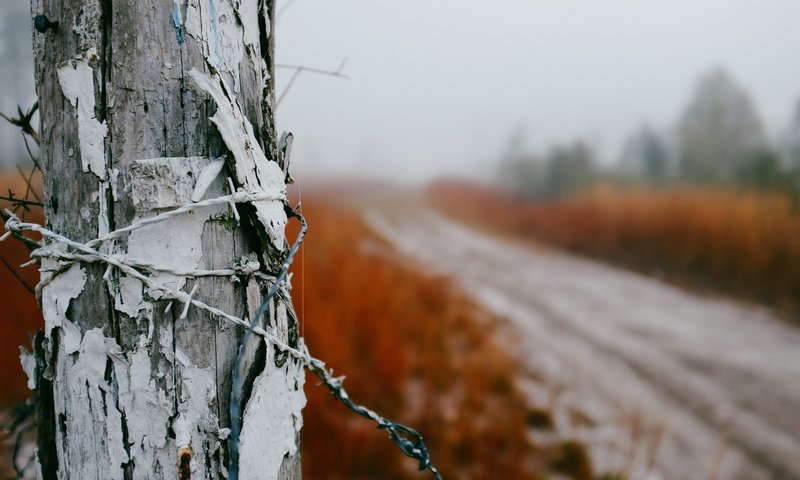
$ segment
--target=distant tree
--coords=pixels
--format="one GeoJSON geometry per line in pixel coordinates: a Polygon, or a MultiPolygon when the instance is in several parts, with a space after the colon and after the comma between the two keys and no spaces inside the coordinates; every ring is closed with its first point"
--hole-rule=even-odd
{"type": "Polygon", "coordinates": [[[532,192],[539,190],[542,172],[541,160],[527,150],[525,144],[526,132],[523,125],[518,125],[511,133],[501,156],[498,168],[498,176],[501,183],[506,188],[514,192],[527,196],[532,196],[532,192]]]}
{"type": "Polygon", "coordinates": [[[590,147],[585,142],[577,141],[567,146],[555,146],[547,156],[545,182],[543,194],[546,197],[554,197],[574,192],[590,185],[597,177],[594,165],[594,155],[590,147]]]}
{"type": "Polygon", "coordinates": [[[669,175],[671,156],[666,140],[657,132],[647,125],[643,125],[640,129],[629,138],[624,147],[619,163],[619,171],[625,177],[633,180],[651,183],[663,183],[669,175]]]}
{"type": "Polygon", "coordinates": [[[591,184],[597,176],[594,164],[594,156],[592,150],[585,142],[577,141],[569,145],[556,145],[544,156],[518,151],[513,155],[505,155],[501,164],[500,173],[501,181],[511,190],[521,195],[536,199],[544,199],[553,198],[566,194],[572,193],[591,184]]]}
{"type": "Polygon", "coordinates": [[[774,150],[763,148],[764,149],[754,150],[744,158],[737,171],[737,179],[740,184],[744,186],[755,187],[761,189],[784,189],[788,187],[787,182],[788,178],[784,170],[781,165],[781,160],[779,154],[774,150]]]}
{"type": "Polygon", "coordinates": [[[733,181],[751,153],[766,146],[766,138],[755,108],[748,94],[723,70],[717,69],[702,77],[698,83],[693,97],[683,114],[678,126],[680,165],[681,175],[688,180],[704,182],[723,183],[733,181]]]}
{"type": "Polygon", "coordinates": [[[538,192],[541,192],[543,183],[544,165],[542,159],[535,155],[530,153],[518,153],[512,156],[504,156],[499,169],[499,173],[500,181],[503,186],[511,191],[524,196],[531,197],[535,197],[539,196],[538,192]]]}
{"type": "Polygon", "coordinates": [[[784,138],[783,147],[786,162],[786,166],[793,170],[800,169],[800,101],[798,101],[795,110],[794,114],[784,138]]]}

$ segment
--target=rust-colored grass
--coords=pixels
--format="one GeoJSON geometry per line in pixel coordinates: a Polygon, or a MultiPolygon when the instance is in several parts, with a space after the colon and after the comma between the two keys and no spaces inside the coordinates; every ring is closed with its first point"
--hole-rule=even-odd
{"type": "MultiPolygon", "coordinates": [[[[528,437],[526,400],[515,384],[516,361],[490,337],[494,321],[481,313],[442,278],[428,277],[400,264],[390,249],[371,234],[356,215],[340,207],[331,207],[329,198],[304,198],[304,212],[311,226],[305,248],[306,276],[302,277],[302,263],[296,264],[293,295],[299,313],[305,318],[303,330],[310,348],[339,373],[347,373],[346,385],[353,399],[373,408],[388,417],[417,428],[424,435],[437,466],[451,478],[532,478],[536,455],[528,437]]],[[[310,383],[306,390],[309,398],[303,435],[304,477],[312,479],[396,479],[425,478],[374,425],[346,410],[326,392],[310,383]]]]}
{"type": "MultiPolygon", "coordinates": [[[[19,366],[19,346],[30,347],[29,337],[44,324],[33,293],[29,292],[15,276],[12,270],[31,288],[35,286],[39,278],[39,272],[36,266],[20,269],[19,266],[29,260],[27,249],[13,238],[0,243],[0,311],[0,366],[0,386],[0,407],[6,407],[19,403],[29,396],[30,392],[27,388],[25,374],[19,366]]],[[[23,179],[18,172],[10,172],[0,175],[0,193],[6,195],[8,191],[14,192],[17,197],[23,196],[26,188],[23,179]]],[[[29,212],[24,212],[26,220],[40,223],[44,220],[41,209],[31,207],[29,212]]],[[[0,210],[11,207],[8,201],[0,201],[0,210]]],[[[40,190],[40,182],[37,177],[35,186],[40,190]]],[[[0,233],[6,231],[0,226],[0,233]]],[[[18,214],[24,214],[21,209],[18,214]]]]}
{"type": "Polygon", "coordinates": [[[643,271],[659,271],[683,283],[726,292],[745,298],[770,304],[789,317],[797,318],[800,308],[800,215],[788,198],[779,194],[728,191],[682,187],[624,189],[609,187],[598,187],[565,199],[537,203],[515,198],[496,189],[454,181],[441,181],[427,191],[432,202],[448,213],[505,232],[536,239],[567,249],[618,262],[643,271]]]}

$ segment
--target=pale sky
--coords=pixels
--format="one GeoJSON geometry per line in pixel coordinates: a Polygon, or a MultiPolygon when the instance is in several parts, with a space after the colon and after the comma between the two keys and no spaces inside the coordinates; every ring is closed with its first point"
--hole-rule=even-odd
{"type": "MultiPolygon", "coordinates": [[[[555,142],[569,142],[579,137],[590,142],[607,164],[616,160],[624,139],[644,121],[665,131],[674,125],[689,99],[696,79],[711,69],[723,66],[751,95],[768,132],[774,139],[785,129],[800,96],[800,0],[671,0],[658,2],[643,0],[406,0],[402,2],[378,0],[293,0],[277,19],[278,62],[335,70],[346,56],[348,80],[306,73],[300,76],[278,109],[280,128],[294,132],[293,167],[315,172],[357,173],[408,182],[453,172],[488,179],[512,132],[524,127],[529,148],[542,151],[555,142]]],[[[2,111],[10,113],[17,101],[27,105],[32,101],[32,82],[16,82],[19,72],[3,69],[3,82],[20,88],[6,88],[0,96],[2,111]]],[[[0,138],[4,144],[18,142],[18,132],[2,124],[0,138]]],[[[27,0],[0,0],[19,7],[21,18],[27,17],[27,0]]],[[[279,93],[293,72],[279,69],[279,93]]],[[[29,42],[28,26],[24,30],[17,41],[29,42]]],[[[0,40],[12,41],[5,30],[0,40]]]]}
{"type": "MultiPolygon", "coordinates": [[[[554,142],[583,138],[596,147],[605,162],[615,161],[625,137],[645,121],[658,128],[668,129],[677,121],[699,76],[716,67],[723,67],[751,94],[769,134],[775,138],[786,127],[800,95],[800,3],[796,0],[675,0],[656,2],[641,0],[578,1],[574,0],[408,0],[401,2],[370,0],[293,0],[277,19],[278,62],[335,69],[346,56],[348,80],[303,73],[278,109],[280,128],[295,132],[293,166],[317,172],[357,172],[405,181],[428,179],[449,171],[481,177],[491,176],[495,163],[513,130],[524,124],[530,148],[542,150],[554,142]]],[[[283,69],[278,75],[279,92],[292,72],[283,69]]]]}

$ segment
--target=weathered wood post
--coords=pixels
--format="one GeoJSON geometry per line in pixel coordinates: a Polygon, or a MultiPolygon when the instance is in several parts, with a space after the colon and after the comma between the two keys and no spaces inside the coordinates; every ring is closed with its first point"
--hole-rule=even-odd
{"type": "MultiPolygon", "coordinates": [[[[39,423],[38,466],[42,479],[222,479],[234,472],[242,479],[299,478],[300,409],[304,406],[302,366],[258,336],[249,342],[243,366],[243,420],[238,463],[231,468],[229,433],[232,421],[230,410],[232,374],[244,328],[208,311],[189,305],[192,298],[246,320],[254,313],[286,253],[284,199],[285,175],[279,163],[274,111],[272,23],[276,0],[32,0],[37,92],[40,100],[42,153],[47,228],[108,255],[124,255],[139,262],[135,273],[78,255],[72,263],[43,252],[40,296],[46,327],[35,343],[35,362],[28,368],[35,382],[39,423]],[[261,199],[238,203],[238,215],[229,204],[210,204],[96,243],[91,241],[136,222],[205,199],[231,194],[231,187],[261,199]]],[[[297,323],[286,288],[268,309],[268,326],[292,346],[297,344],[297,323]]],[[[68,249],[60,242],[51,242],[50,251],[68,249]]]]}

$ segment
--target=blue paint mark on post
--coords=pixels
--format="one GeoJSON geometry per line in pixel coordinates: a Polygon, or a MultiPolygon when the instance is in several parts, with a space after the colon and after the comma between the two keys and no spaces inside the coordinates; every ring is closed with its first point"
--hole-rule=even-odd
{"type": "Polygon", "coordinates": [[[240,345],[233,371],[230,409],[231,425],[231,431],[229,439],[230,466],[228,472],[228,480],[239,480],[239,446],[242,427],[242,388],[244,379],[241,374],[242,364],[246,347],[252,334],[259,321],[266,314],[267,309],[288,275],[288,271],[304,239],[308,227],[306,219],[295,210],[288,209],[286,204],[288,218],[297,218],[301,223],[301,229],[289,251],[282,267],[276,278],[252,319],[240,345]]]}
{"type": "Polygon", "coordinates": [[[173,25],[176,31],[176,39],[180,46],[183,42],[183,24],[179,2],[178,0],[174,0],[174,8],[172,18],[173,25]]]}
{"type": "Polygon", "coordinates": [[[214,37],[214,44],[215,52],[217,59],[216,66],[218,70],[223,62],[223,59],[220,45],[220,41],[217,23],[217,17],[214,2],[214,0],[209,0],[211,23],[212,21],[212,30],[214,37]]]}

